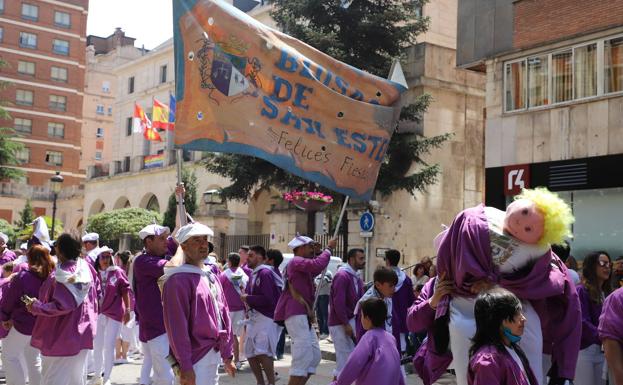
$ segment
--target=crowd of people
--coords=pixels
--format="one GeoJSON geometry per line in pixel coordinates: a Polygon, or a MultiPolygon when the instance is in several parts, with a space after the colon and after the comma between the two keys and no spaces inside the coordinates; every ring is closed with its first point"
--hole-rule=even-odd
{"type": "MultiPolygon", "coordinates": [[[[467,271],[470,267],[448,266],[443,262],[459,220],[435,243],[440,255],[436,263],[426,257],[408,273],[399,267],[403,255],[396,249],[386,250],[383,266],[377,266],[368,285],[360,277],[366,263],[364,249],[348,249],[342,264],[330,275],[325,274],[337,242],[333,239],[323,248],[310,237],[298,235],[287,244],[294,254],[282,271],[283,253],[254,244],[218,258],[210,241],[213,231],[201,223],[189,223],[172,230],[156,224],[145,226],[138,234],[144,249],[136,255],[100,245],[98,233],[84,234],[80,240],[66,233],[51,241],[43,218],[38,218],[24,251],[7,249],[8,237],[0,232],[0,320],[1,356],[7,384],[84,385],[109,385],[115,362],[127,362],[129,350],[143,352],[141,384],[172,385],[218,384],[220,369],[231,376],[248,364],[258,385],[273,385],[278,381],[273,362],[282,357],[286,331],[289,336],[291,358],[288,385],[305,385],[321,361],[319,338],[330,338],[336,351],[333,385],[403,385],[407,380],[405,365],[413,359],[416,374],[425,384],[516,385],[562,385],[574,380],[577,385],[623,385],[623,287],[623,257],[613,261],[605,250],[586,255],[578,274],[558,261],[574,265],[567,245],[553,247],[544,266],[557,266],[546,280],[557,291],[542,302],[530,288],[504,289],[513,286],[507,275],[495,282],[476,282],[461,292],[456,269],[467,271]],[[469,320],[460,312],[471,305],[474,330],[456,344],[463,324],[469,320]],[[537,336],[530,335],[537,319],[541,319],[537,336]],[[563,351],[548,350],[548,343],[561,337],[553,346],[563,351]],[[544,332],[557,329],[557,335],[544,332]]],[[[539,258],[532,267],[540,269],[539,258]]]]}

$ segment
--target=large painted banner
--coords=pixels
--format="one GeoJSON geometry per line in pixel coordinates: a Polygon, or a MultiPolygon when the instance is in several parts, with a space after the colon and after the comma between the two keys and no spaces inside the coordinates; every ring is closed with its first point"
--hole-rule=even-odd
{"type": "Polygon", "coordinates": [[[374,76],[340,62],[293,38],[264,25],[232,6],[219,0],[173,0],[177,106],[175,139],[177,145],[187,150],[212,151],[245,154],[262,158],[292,173],[357,199],[368,200],[373,192],[382,160],[385,154],[399,114],[399,98],[405,87],[385,79],[374,76]]]}

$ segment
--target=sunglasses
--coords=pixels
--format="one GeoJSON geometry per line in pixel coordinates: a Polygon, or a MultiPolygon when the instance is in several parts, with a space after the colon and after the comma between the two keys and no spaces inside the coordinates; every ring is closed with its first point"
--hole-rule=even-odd
{"type": "Polygon", "coordinates": [[[611,267],[612,265],[612,263],[608,261],[599,260],[598,262],[599,266],[604,267],[611,267]]]}

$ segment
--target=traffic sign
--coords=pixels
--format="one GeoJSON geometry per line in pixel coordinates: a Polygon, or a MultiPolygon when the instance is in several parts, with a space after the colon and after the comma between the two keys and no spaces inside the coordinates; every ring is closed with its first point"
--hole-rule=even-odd
{"type": "Polygon", "coordinates": [[[361,215],[359,223],[360,223],[360,227],[362,232],[371,232],[374,228],[375,222],[373,214],[369,212],[366,212],[361,215]]]}

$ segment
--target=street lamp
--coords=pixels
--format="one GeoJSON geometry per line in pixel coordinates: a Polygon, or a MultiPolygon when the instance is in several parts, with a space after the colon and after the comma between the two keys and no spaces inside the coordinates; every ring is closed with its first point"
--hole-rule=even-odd
{"type": "Polygon", "coordinates": [[[55,175],[51,177],[50,182],[51,180],[51,190],[53,194],[53,208],[52,219],[51,240],[54,240],[55,223],[55,219],[57,207],[57,201],[58,193],[60,192],[64,178],[60,175],[60,171],[56,171],[55,175]]]}
{"type": "Polygon", "coordinates": [[[204,202],[208,205],[219,205],[224,203],[223,197],[220,193],[220,191],[216,189],[211,189],[213,190],[208,190],[203,193],[203,198],[204,202]]]}

